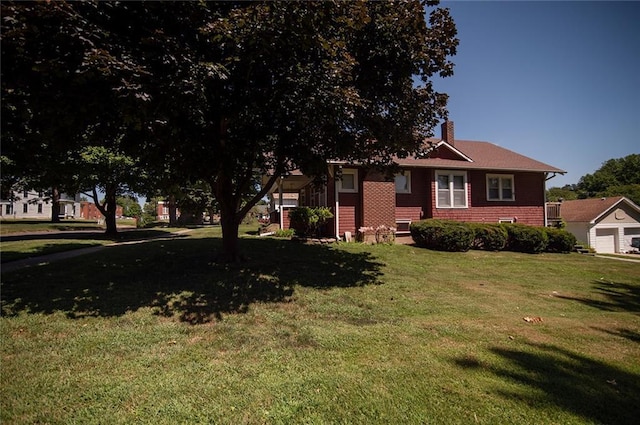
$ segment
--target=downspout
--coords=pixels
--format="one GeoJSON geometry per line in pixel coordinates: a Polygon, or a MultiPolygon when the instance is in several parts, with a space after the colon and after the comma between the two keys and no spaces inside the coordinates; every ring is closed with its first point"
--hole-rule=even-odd
{"type": "Polygon", "coordinates": [[[281,176],[278,183],[279,199],[279,221],[280,229],[284,231],[284,218],[283,201],[282,182],[283,178],[281,176]]]}
{"type": "Polygon", "coordinates": [[[323,205],[324,207],[328,207],[328,184],[325,184],[324,191],[324,200],[323,205]]]}
{"type": "Polygon", "coordinates": [[[549,173],[545,172],[545,179],[543,182],[543,199],[544,209],[543,207],[544,213],[544,227],[548,227],[548,217],[547,206],[546,187],[546,181],[550,178],[548,177],[549,173]]]}
{"type": "Polygon", "coordinates": [[[335,168],[335,164],[334,167],[334,182],[335,204],[335,231],[336,239],[340,240],[339,218],[339,199],[338,182],[335,168]]]}

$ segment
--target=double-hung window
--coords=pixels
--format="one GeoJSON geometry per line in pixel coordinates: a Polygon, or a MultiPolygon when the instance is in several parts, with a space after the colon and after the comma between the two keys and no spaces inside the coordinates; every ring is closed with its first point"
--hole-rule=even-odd
{"type": "Polygon", "coordinates": [[[515,201],[514,180],[513,175],[489,174],[487,177],[487,200],[492,201],[515,201]]]}
{"type": "Polygon", "coordinates": [[[468,208],[467,197],[467,174],[463,171],[446,171],[436,171],[437,192],[436,205],[437,208],[468,208]]]}

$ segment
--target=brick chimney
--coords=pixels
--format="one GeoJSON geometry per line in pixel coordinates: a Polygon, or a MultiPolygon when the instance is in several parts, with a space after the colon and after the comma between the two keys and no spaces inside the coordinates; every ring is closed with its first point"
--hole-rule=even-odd
{"type": "Polygon", "coordinates": [[[446,142],[452,146],[455,146],[454,131],[454,122],[452,121],[448,121],[448,120],[441,124],[441,127],[442,139],[446,142]]]}

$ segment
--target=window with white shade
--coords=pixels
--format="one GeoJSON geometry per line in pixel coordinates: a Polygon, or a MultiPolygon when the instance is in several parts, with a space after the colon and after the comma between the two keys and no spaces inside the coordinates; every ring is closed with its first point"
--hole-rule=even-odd
{"type": "Polygon", "coordinates": [[[507,175],[489,174],[487,177],[487,200],[492,201],[515,201],[514,180],[513,175],[507,175]]]}
{"type": "Polygon", "coordinates": [[[396,193],[407,193],[405,194],[411,193],[411,175],[410,171],[404,171],[404,173],[400,173],[395,175],[394,179],[395,183],[395,187],[396,193]]]}
{"type": "Polygon", "coordinates": [[[436,207],[439,208],[468,208],[467,197],[467,174],[463,171],[443,171],[436,171],[436,184],[437,188],[436,207]]]}
{"type": "Polygon", "coordinates": [[[340,192],[351,192],[353,193],[358,192],[358,175],[356,169],[343,169],[342,172],[341,178],[338,182],[338,188],[340,192]]]}

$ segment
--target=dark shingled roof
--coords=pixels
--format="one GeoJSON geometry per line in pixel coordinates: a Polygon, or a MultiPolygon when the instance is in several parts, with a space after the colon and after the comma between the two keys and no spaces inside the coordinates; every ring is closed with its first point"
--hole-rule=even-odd
{"type": "Polygon", "coordinates": [[[613,197],[583,199],[577,200],[570,200],[562,202],[560,209],[561,217],[567,222],[591,222],[607,211],[623,199],[622,195],[613,197]]]}
{"type": "MultiPolygon", "coordinates": [[[[443,142],[439,144],[438,152],[435,157],[420,159],[411,158],[397,159],[398,165],[409,167],[468,169],[502,170],[507,171],[528,171],[539,172],[566,173],[566,171],[541,162],[501,147],[489,142],[479,141],[456,140],[452,146],[443,142]],[[448,158],[456,156],[460,159],[447,159],[438,157],[443,150],[450,150],[448,158]]],[[[430,140],[437,144],[439,140],[430,140]]]]}

